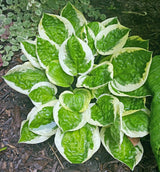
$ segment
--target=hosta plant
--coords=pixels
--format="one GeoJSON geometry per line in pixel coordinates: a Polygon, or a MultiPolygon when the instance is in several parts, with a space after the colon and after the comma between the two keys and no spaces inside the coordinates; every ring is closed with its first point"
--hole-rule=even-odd
{"type": "Polygon", "coordinates": [[[135,144],[132,144],[132,139],[146,136],[149,132],[150,111],[145,105],[147,96],[151,96],[151,93],[147,86],[147,79],[152,59],[152,53],[148,49],[148,41],[143,39],[138,36],[129,36],[130,29],[121,25],[116,17],[110,18],[102,22],[88,22],[80,11],[79,11],[69,2],[62,10],[60,15],[56,15],[45,13],[41,19],[38,27],[39,35],[35,40],[28,40],[21,42],[21,47],[23,52],[29,61],[21,65],[16,66],[7,72],[7,74],[3,77],[8,85],[14,89],[24,94],[28,95],[35,107],[29,113],[26,120],[22,122],[19,143],[24,143],[33,144],[43,142],[55,134],[55,145],[64,158],[73,163],[82,163],[89,159],[99,149],[101,142],[107,151],[116,159],[124,163],[133,170],[143,156],[143,147],[140,140],[135,144]]]}

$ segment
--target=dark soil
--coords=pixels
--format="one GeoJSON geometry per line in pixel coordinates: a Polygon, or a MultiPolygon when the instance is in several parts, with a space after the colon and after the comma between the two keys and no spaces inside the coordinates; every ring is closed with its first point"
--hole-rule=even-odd
{"type": "MultiPolygon", "coordinates": [[[[22,144],[18,144],[20,126],[22,120],[26,119],[27,115],[33,106],[28,97],[17,92],[8,87],[1,77],[0,80],[0,148],[7,147],[6,150],[0,152],[0,172],[61,172],[130,172],[130,169],[120,162],[112,158],[106,151],[102,146],[94,156],[89,160],[83,164],[79,165],[73,165],[69,163],[60,155],[55,146],[54,141],[54,136],[45,142],[40,144],[32,145],[22,144]]],[[[150,50],[154,51],[153,55],[160,54],[160,0],[116,0],[112,1],[108,0],[104,1],[91,0],[92,4],[99,9],[109,17],[117,16],[122,24],[127,27],[131,28],[131,35],[138,35],[145,39],[150,39],[150,50]],[[115,8],[108,8],[112,5],[115,8]]],[[[149,135],[141,140],[144,147],[144,155],[140,163],[135,167],[134,172],[156,172],[158,171],[156,163],[150,147],[149,140],[149,135]]],[[[8,67],[2,68],[0,70],[0,76],[3,76],[9,69],[18,64],[23,63],[19,58],[21,53],[17,53],[13,59],[8,67]]]]}

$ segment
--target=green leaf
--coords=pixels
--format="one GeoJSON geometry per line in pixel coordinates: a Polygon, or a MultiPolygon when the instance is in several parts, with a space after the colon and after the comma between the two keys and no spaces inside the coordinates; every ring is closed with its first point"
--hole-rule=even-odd
{"type": "Polygon", "coordinates": [[[110,81],[112,80],[113,76],[113,67],[111,63],[109,62],[104,62],[100,64],[93,68],[87,75],[83,75],[79,77],[78,78],[76,86],[79,87],[83,87],[92,89],[96,89],[105,85],[110,81]]]}
{"type": "Polygon", "coordinates": [[[51,40],[58,44],[62,44],[68,37],[74,33],[74,31],[73,27],[69,21],[65,18],[60,16],[48,14],[44,14],[39,24],[39,31],[40,37],[42,37],[44,39],[51,40]]]}
{"type": "Polygon", "coordinates": [[[114,122],[110,127],[110,132],[111,136],[116,143],[117,144],[121,145],[123,141],[123,138],[124,134],[121,129],[122,125],[122,118],[121,114],[119,115],[117,115],[116,118],[114,122]]]}
{"type": "Polygon", "coordinates": [[[59,47],[52,41],[52,43],[39,37],[37,37],[37,43],[36,47],[38,59],[40,63],[41,67],[42,66],[45,70],[46,68],[49,64],[51,62],[54,60],[58,60],[59,47]]]}
{"type": "Polygon", "coordinates": [[[55,60],[53,61],[48,65],[46,70],[46,74],[50,82],[58,86],[65,87],[70,87],[70,86],[72,83],[74,79],[72,76],[66,74],[62,69],[58,61],[55,60]]]}
{"type": "Polygon", "coordinates": [[[160,132],[159,134],[160,126],[160,121],[159,123],[160,115],[160,108],[159,103],[160,105],[159,93],[159,89],[155,91],[154,89],[159,87],[159,84],[158,79],[154,82],[151,82],[152,81],[156,78],[158,78],[157,72],[160,71],[160,68],[157,62],[159,62],[160,58],[160,56],[155,56],[153,59],[153,65],[151,69],[151,76],[153,76],[153,78],[150,78],[150,82],[152,83],[149,84],[155,84],[152,91],[154,91],[154,96],[152,100],[151,109],[150,127],[150,131],[149,129],[150,135],[150,141],[151,147],[155,157],[158,167],[159,170],[160,168],[160,132]],[[154,76],[155,72],[157,74],[154,76]]]}
{"type": "Polygon", "coordinates": [[[146,136],[149,132],[149,118],[148,114],[145,111],[139,110],[138,111],[131,113],[122,117],[122,130],[127,136],[132,137],[142,137],[146,136]]]}
{"type": "Polygon", "coordinates": [[[0,35],[3,35],[4,34],[6,29],[5,28],[1,28],[0,31],[0,35]]]}
{"type": "Polygon", "coordinates": [[[65,40],[63,44],[61,46],[59,52],[59,60],[61,65],[63,69],[68,75],[75,76],[79,74],[82,75],[83,73],[83,75],[89,71],[90,71],[93,66],[94,61],[94,57],[91,50],[87,44],[76,36],[72,35],[69,39],[65,40]]]}
{"type": "Polygon", "coordinates": [[[24,54],[20,56],[20,59],[25,62],[25,61],[29,61],[28,60],[24,54]]]}
{"type": "Polygon", "coordinates": [[[7,18],[3,20],[3,24],[7,25],[11,24],[12,20],[12,18],[7,18]]]}
{"type": "Polygon", "coordinates": [[[118,97],[119,101],[123,103],[124,107],[124,111],[128,113],[130,111],[144,109],[146,109],[145,102],[146,104],[146,99],[144,98],[139,98],[125,97],[118,97]]]}
{"type": "Polygon", "coordinates": [[[37,106],[44,104],[50,101],[55,99],[55,95],[57,92],[57,88],[55,86],[48,82],[40,82],[36,84],[35,84],[31,89],[28,96],[29,96],[29,97],[34,105],[37,106]]]}
{"type": "Polygon", "coordinates": [[[109,83],[108,86],[110,92],[114,95],[118,96],[131,97],[140,98],[145,97],[153,95],[152,94],[149,88],[148,87],[147,83],[145,82],[142,86],[135,90],[130,92],[123,92],[116,89],[112,84],[113,83],[109,83]]]}
{"type": "Polygon", "coordinates": [[[6,3],[10,5],[14,2],[11,0],[6,0],[6,3]]]}
{"type": "Polygon", "coordinates": [[[56,102],[57,102],[56,100],[51,102],[50,102],[42,106],[34,107],[28,115],[29,123],[28,125],[29,129],[30,130],[35,133],[43,136],[47,136],[47,137],[51,136],[56,133],[57,127],[57,126],[54,120],[53,115],[53,108],[56,102]]]}
{"type": "Polygon", "coordinates": [[[70,162],[76,164],[82,163],[86,161],[99,149],[100,145],[100,140],[98,127],[93,126],[88,124],[85,125],[85,126],[80,129],[75,131],[62,133],[59,129],[57,132],[55,138],[55,143],[57,148],[64,158],[70,162]]]}
{"type": "Polygon", "coordinates": [[[4,148],[0,148],[0,152],[4,151],[8,148],[6,147],[2,147],[4,148]]]}
{"type": "Polygon", "coordinates": [[[127,40],[128,36],[130,30],[127,28],[119,24],[113,24],[115,25],[111,25],[104,29],[100,32],[99,33],[96,37],[95,42],[95,46],[99,54],[104,55],[109,55],[114,53],[121,49],[125,44],[127,40]]]}
{"type": "Polygon", "coordinates": [[[87,26],[85,26],[86,34],[86,38],[87,40],[86,41],[91,49],[93,54],[93,55],[97,55],[97,51],[95,47],[95,36],[93,31],[87,26]]]}
{"type": "Polygon", "coordinates": [[[97,35],[100,31],[104,29],[104,27],[101,23],[97,22],[91,22],[86,25],[93,31],[95,36],[97,36],[97,35]]]}
{"type": "Polygon", "coordinates": [[[100,87],[96,89],[94,89],[93,88],[92,93],[95,98],[98,98],[100,95],[105,94],[110,94],[110,92],[108,88],[108,84],[105,85],[100,87]]]}
{"type": "Polygon", "coordinates": [[[93,124],[91,125],[102,126],[107,126],[111,124],[113,124],[118,112],[119,106],[119,100],[117,98],[110,95],[104,94],[105,95],[101,95],[97,100],[96,103],[94,103],[90,104],[90,112],[91,110],[90,116],[90,120],[89,118],[88,123],[93,124]]]}
{"type": "Polygon", "coordinates": [[[159,94],[160,86],[160,76],[159,78],[160,68],[159,66],[160,62],[160,55],[156,55],[158,56],[154,56],[152,61],[151,66],[148,77],[147,82],[149,87],[153,93],[153,94],[157,93],[155,94],[159,94]]]}
{"type": "Polygon", "coordinates": [[[29,94],[29,90],[33,87],[32,86],[39,82],[46,81],[48,81],[46,76],[44,72],[44,71],[37,69],[32,66],[30,62],[27,62],[21,65],[18,65],[13,68],[7,72],[8,73],[4,76],[3,77],[8,85],[12,88],[19,92],[23,94],[29,94]]]}
{"type": "Polygon", "coordinates": [[[35,12],[36,15],[40,16],[41,14],[41,10],[39,9],[38,8],[35,12]]]}
{"type": "Polygon", "coordinates": [[[75,112],[66,109],[60,105],[59,101],[55,106],[53,112],[54,117],[55,121],[59,127],[60,128],[65,132],[68,131],[72,131],[77,130],[81,128],[85,125],[87,121],[88,111],[86,111],[82,113],[74,111],[75,112]]]}
{"type": "Polygon", "coordinates": [[[108,26],[116,24],[120,24],[117,17],[111,17],[113,18],[109,18],[105,20],[102,22],[101,23],[104,27],[108,27],[108,26]]]}
{"type": "Polygon", "coordinates": [[[131,47],[133,48],[124,48],[120,51],[112,56],[113,72],[113,83],[114,87],[118,89],[119,91],[128,92],[135,90],[142,86],[145,82],[147,78],[149,72],[150,66],[152,59],[152,52],[146,50],[141,48],[131,47]]]}
{"type": "Polygon", "coordinates": [[[14,52],[19,50],[19,47],[15,46],[12,46],[12,51],[14,51],[14,52]]]}
{"type": "Polygon", "coordinates": [[[139,142],[137,146],[134,147],[130,140],[124,135],[122,144],[121,145],[116,143],[114,139],[112,138],[111,134],[110,127],[106,128],[102,128],[101,133],[100,132],[102,143],[103,145],[108,152],[109,153],[115,158],[124,163],[132,170],[134,169],[134,168],[139,162],[142,158],[143,152],[143,148],[140,142],[139,142]]]}
{"type": "Polygon", "coordinates": [[[20,136],[19,143],[35,144],[40,143],[45,141],[50,137],[46,136],[43,136],[36,134],[29,130],[28,125],[29,121],[27,120],[23,120],[25,121],[22,121],[20,133],[20,136]]]}
{"type": "Polygon", "coordinates": [[[149,48],[149,40],[143,40],[141,37],[137,36],[132,36],[128,38],[126,44],[125,43],[124,47],[138,47],[143,48],[148,50],[149,48]]]}
{"type": "Polygon", "coordinates": [[[73,111],[82,112],[86,110],[87,109],[91,99],[91,95],[89,90],[81,88],[82,89],[76,89],[72,91],[74,92],[68,91],[64,91],[64,92],[60,94],[59,99],[59,100],[61,104],[65,109],[73,111]]]}
{"type": "Polygon", "coordinates": [[[86,24],[87,24],[87,22],[85,18],[82,13],[78,10],[69,2],[68,2],[66,6],[62,9],[61,13],[61,17],[62,16],[68,19],[73,26],[73,28],[75,29],[76,33],[80,27],[86,24]]]}

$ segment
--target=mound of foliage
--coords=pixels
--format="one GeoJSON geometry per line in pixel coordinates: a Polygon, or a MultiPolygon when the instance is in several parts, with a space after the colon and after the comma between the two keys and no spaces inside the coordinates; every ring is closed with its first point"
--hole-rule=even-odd
{"type": "MultiPolygon", "coordinates": [[[[41,19],[38,28],[39,35],[34,41],[28,40],[21,42],[21,49],[29,61],[21,65],[16,66],[10,70],[3,77],[9,86],[23,94],[27,94],[35,106],[29,113],[26,120],[22,121],[19,143],[37,144],[46,140],[55,134],[55,145],[64,158],[72,163],[82,163],[88,160],[99,149],[101,142],[107,151],[116,159],[124,163],[133,170],[143,156],[143,147],[139,139],[149,134],[150,111],[146,106],[146,97],[151,96],[152,92],[148,88],[148,82],[151,89],[155,72],[148,76],[152,60],[152,52],[148,51],[149,45],[148,40],[144,40],[138,36],[129,36],[130,29],[120,24],[116,17],[107,19],[102,22],[88,22],[80,11],[75,8],[71,3],[68,3],[62,10],[60,15],[56,15],[45,13],[41,19]],[[131,143],[133,138],[139,138],[136,144],[131,143]]],[[[152,144],[156,154],[157,148],[152,144]]],[[[155,134],[155,130],[151,133],[155,134]]]]}
{"type": "MultiPolygon", "coordinates": [[[[3,45],[0,45],[0,67],[2,66],[6,66],[8,65],[10,60],[14,57],[15,53],[19,51],[20,50],[20,46],[19,42],[23,41],[27,39],[31,39],[38,35],[37,32],[37,28],[39,21],[39,20],[42,16],[43,12],[55,12],[57,15],[60,10],[68,1],[69,0],[22,0],[0,0],[0,43],[3,45]]],[[[105,14],[101,14],[98,9],[92,6],[90,0],[70,0],[73,4],[84,12],[89,17],[93,19],[98,19],[102,20],[106,18],[105,14]],[[87,7],[90,6],[90,8],[87,7]]],[[[22,61],[26,61],[26,57],[22,54],[20,58],[22,61]]]]}

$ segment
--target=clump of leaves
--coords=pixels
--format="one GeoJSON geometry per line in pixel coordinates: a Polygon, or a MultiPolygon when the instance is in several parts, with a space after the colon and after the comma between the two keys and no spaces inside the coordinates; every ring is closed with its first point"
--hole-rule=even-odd
{"type": "Polygon", "coordinates": [[[29,61],[21,65],[16,66],[7,72],[7,74],[3,77],[8,85],[14,89],[24,94],[28,95],[35,106],[28,115],[26,120],[22,122],[21,129],[20,143],[24,143],[33,144],[43,142],[55,134],[55,143],[57,148],[64,158],[73,163],[82,163],[89,159],[99,149],[101,141],[107,151],[115,158],[124,163],[132,169],[138,164],[143,155],[143,147],[139,139],[136,144],[132,145],[132,138],[140,138],[146,136],[149,132],[149,126],[150,112],[145,105],[146,97],[152,95],[147,86],[146,82],[152,60],[152,53],[148,49],[148,41],[143,39],[138,36],[129,36],[130,29],[120,24],[116,17],[107,19],[102,22],[88,22],[80,11],[75,8],[71,3],[68,3],[62,10],[60,15],[56,15],[45,13],[41,19],[38,28],[39,35],[34,41],[26,40],[21,42],[21,47],[23,52],[29,61]]]}
{"type": "MultiPolygon", "coordinates": [[[[41,16],[44,11],[58,13],[61,8],[65,5],[68,0],[62,0],[58,1],[54,0],[40,0],[42,1],[34,0],[22,0],[24,1],[18,0],[11,0],[3,1],[5,0],[0,0],[0,37],[1,35],[0,41],[2,45],[0,47],[0,66],[6,66],[10,63],[9,62],[14,55],[20,48],[19,42],[23,41],[24,40],[34,38],[37,34],[37,27],[41,16]]],[[[97,19],[97,18],[104,19],[105,15],[100,13],[99,10],[95,9],[90,3],[90,0],[85,1],[83,0],[78,1],[72,0],[71,2],[77,7],[87,14],[89,18],[90,17],[97,19]],[[90,8],[87,7],[90,6],[90,8]]],[[[22,54],[21,59],[21,60],[26,61],[26,57],[22,54]]]]}

